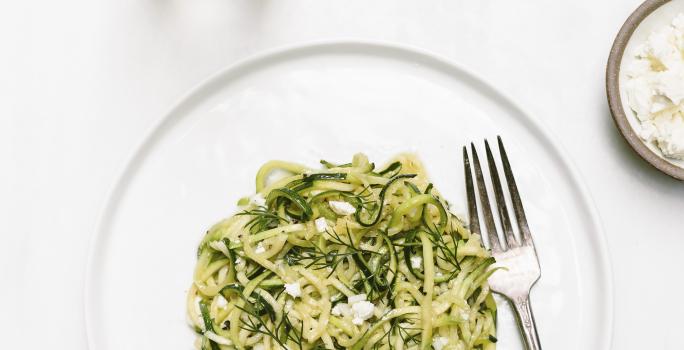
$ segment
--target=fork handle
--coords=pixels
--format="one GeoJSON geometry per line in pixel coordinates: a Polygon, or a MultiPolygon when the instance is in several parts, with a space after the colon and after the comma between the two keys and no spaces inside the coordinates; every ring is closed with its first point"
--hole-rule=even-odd
{"type": "Polygon", "coordinates": [[[533,314],[530,303],[529,294],[518,297],[513,300],[514,307],[516,311],[518,324],[525,340],[526,346],[528,350],[541,350],[541,347],[533,314]]]}

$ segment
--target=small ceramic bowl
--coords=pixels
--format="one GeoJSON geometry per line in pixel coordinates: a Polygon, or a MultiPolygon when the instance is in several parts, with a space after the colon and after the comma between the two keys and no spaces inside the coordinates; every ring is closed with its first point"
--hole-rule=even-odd
{"type": "Polygon", "coordinates": [[[649,34],[655,30],[670,23],[677,14],[684,13],[684,0],[647,0],[629,16],[617,35],[610,52],[606,74],[606,86],[609,105],[614,121],[620,132],[629,144],[642,158],[661,171],[679,180],[684,180],[684,161],[671,159],[664,157],[659,149],[655,145],[644,142],[639,136],[637,132],[640,128],[639,122],[635,114],[629,106],[626,94],[621,88],[628,79],[620,69],[622,64],[632,59],[631,54],[636,46],[646,41],[649,34]]]}

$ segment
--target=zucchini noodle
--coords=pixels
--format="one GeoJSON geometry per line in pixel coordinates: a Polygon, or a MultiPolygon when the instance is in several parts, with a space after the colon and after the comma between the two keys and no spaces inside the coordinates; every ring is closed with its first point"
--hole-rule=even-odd
{"type": "Polygon", "coordinates": [[[302,165],[281,161],[269,161],[257,172],[255,196],[239,199],[242,211],[216,224],[207,232],[199,246],[194,280],[187,297],[187,316],[197,335],[196,348],[202,350],[265,349],[380,349],[493,350],[496,346],[496,306],[487,283],[494,260],[483,247],[480,237],[468,231],[461,220],[449,212],[447,203],[428,181],[422,166],[414,155],[401,154],[379,172],[364,154],[356,154],[351,163],[339,165],[321,161],[325,168],[315,170],[302,165]],[[269,175],[276,170],[286,173],[282,178],[268,182],[269,175]]]}

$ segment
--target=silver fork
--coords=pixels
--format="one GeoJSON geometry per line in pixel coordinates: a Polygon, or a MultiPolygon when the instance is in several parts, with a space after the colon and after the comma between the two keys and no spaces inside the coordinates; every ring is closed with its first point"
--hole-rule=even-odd
{"type": "MultiPolygon", "coordinates": [[[[499,239],[486,187],[475,146],[471,143],[471,150],[479,195],[490,244],[491,253],[496,260],[495,267],[504,268],[495,272],[488,280],[490,286],[493,291],[507,298],[513,305],[517,315],[518,324],[528,350],[541,350],[540,343],[535,322],[530,303],[529,294],[531,288],[541,276],[540,267],[533,240],[529,229],[521,200],[501,137],[497,137],[499,150],[502,161],[504,172],[521,238],[520,243],[514,235],[495,161],[486,139],[485,145],[490,175],[493,186],[501,226],[504,232],[502,243],[499,239]]],[[[480,234],[480,225],[467,147],[463,146],[463,154],[470,225],[471,232],[480,234]]]]}

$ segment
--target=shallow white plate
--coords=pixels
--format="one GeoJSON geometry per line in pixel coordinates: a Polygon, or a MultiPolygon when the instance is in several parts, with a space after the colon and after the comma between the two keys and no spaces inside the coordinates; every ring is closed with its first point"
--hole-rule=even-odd
{"type": "MultiPolygon", "coordinates": [[[[191,281],[197,244],[210,224],[233,213],[238,197],[254,193],[254,173],[263,162],[276,157],[314,165],[322,158],[337,162],[348,161],[355,152],[363,151],[378,163],[401,151],[416,151],[423,159],[437,187],[462,215],[466,209],[461,153],[463,144],[501,135],[507,145],[541,259],[542,278],[533,290],[532,299],[543,346],[547,349],[609,349],[612,331],[612,283],[602,230],[582,185],[551,137],[513,103],[466,70],[443,59],[419,50],[374,43],[337,42],[315,44],[276,51],[244,61],[217,74],[183,99],[150,134],[125,169],[103,213],[100,227],[93,240],[86,284],[86,322],[90,349],[190,349],[194,336],[185,321],[184,297],[191,281]]],[[[501,301],[499,349],[523,349],[509,308],[501,301]]]]}

